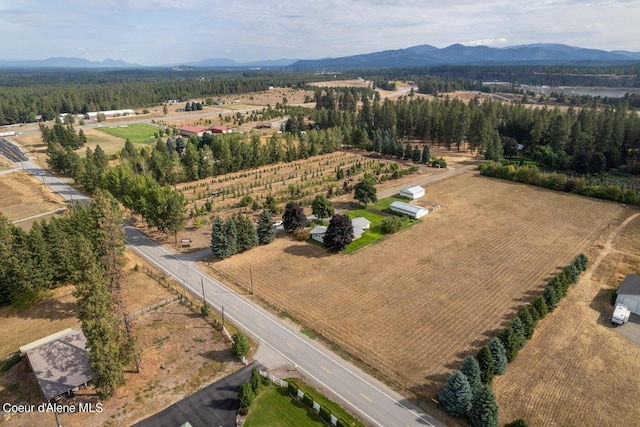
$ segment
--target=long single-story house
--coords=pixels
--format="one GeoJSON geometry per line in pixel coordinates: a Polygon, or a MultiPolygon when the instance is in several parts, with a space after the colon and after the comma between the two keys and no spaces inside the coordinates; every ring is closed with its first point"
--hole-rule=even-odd
{"type": "Polygon", "coordinates": [[[414,200],[419,199],[425,195],[425,190],[423,187],[419,186],[415,186],[409,187],[401,190],[399,194],[402,197],[409,198],[407,199],[414,200]]]}
{"type": "Polygon", "coordinates": [[[203,135],[207,130],[203,127],[191,126],[184,126],[180,128],[179,129],[179,134],[183,136],[184,137],[189,137],[193,136],[202,137],[203,135]]]}
{"type": "Polygon", "coordinates": [[[621,304],[626,305],[631,312],[636,314],[640,314],[640,275],[627,275],[619,287],[617,291],[616,305],[621,304]]]}
{"type": "Polygon", "coordinates": [[[391,202],[390,209],[394,212],[396,212],[410,217],[416,219],[423,217],[429,213],[428,209],[418,206],[403,202],[397,201],[391,202]]]}
{"type": "MultiPolygon", "coordinates": [[[[356,217],[351,220],[352,225],[354,232],[354,240],[360,238],[364,232],[370,228],[370,221],[363,217],[356,217]]],[[[322,226],[315,226],[310,232],[311,238],[321,243],[324,243],[324,238],[328,227],[322,226]]]]}

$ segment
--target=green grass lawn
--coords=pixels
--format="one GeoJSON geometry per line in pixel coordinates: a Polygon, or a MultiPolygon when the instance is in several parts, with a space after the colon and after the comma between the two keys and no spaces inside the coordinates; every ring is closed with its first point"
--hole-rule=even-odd
{"type": "Polygon", "coordinates": [[[129,139],[133,144],[155,144],[156,139],[154,134],[158,132],[158,128],[154,126],[146,124],[138,123],[134,124],[115,126],[105,126],[94,129],[96,129],[111,135],[125,139],[129,139]]]}
{"type": "MultiPolygon", "coordinates": [[[[407,199],[392,196],[377,201],[376,203],[368,205],[366,209],[362,206],[345,212],[350,218],[363,217],[367,219],[371,222],[370,229],[363,234],[360,238],[351,242],[341,253],[347,254],[350,253],[367,245],[383,238],[385,234],[381,232],[380,227],[384,217],[372,211],[390,212],[389,208],[392,202],[397,201],[407,202],[407,199]]],[[[403,217],[404,222],[401,230],[406,228],[419,221],[407,217],[403,217]]]]}
{"type": "Polygon", "coordinates": [[[314,401],[322,406],[326,407],[330,413],[339,419],[343,419],[349,425],[357,427],[364,427],[364,424],[355,418],[340,406],[336,403],[330,400],[312,387],[298,379],[286,379],[286,381],[292,381],[297,385],[299,389],[306,394],[310,393],[314,401]]]}
{"type": "Polygon", "coordinates": [[[315,411],[306,409],[303,404],[291,398],[288,394],[286,388],[279,388],[274,385],[270,385],[262,390],[251,406],[248,416],[244,425],[246,427],[292,427],[290,426],[302,427],[325,426],[319,416],[315,411]]]}

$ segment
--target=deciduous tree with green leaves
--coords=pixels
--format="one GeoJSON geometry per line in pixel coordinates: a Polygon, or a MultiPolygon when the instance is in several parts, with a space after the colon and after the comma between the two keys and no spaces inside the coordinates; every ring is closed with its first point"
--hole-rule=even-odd
{"type": "Polygon", "coordinates": [[[331,202],[327,198],[322,195],[317,195],[312,204],[312,212],[316,217],[322,221],[323,219],[328,218],[333,216],[335,211],[331,202]]]}
{"type": "Polygon", "coordinates": [[[375,203],[377,200],[377,194],[375,186],[373,180],[368,179],[364,179],[357,183],[354,188],[354,199],[362,203],[366,207],[368,203],[375,203]]]}
{"type": "Polygon", "coordinates": [[[338,252],[344,249],[354,239],[354,232],[351,220],[347,215],[342,215],[338,214],[333,216],[325,233],[324,242],[325,247],[333,251],[338,252]]]}

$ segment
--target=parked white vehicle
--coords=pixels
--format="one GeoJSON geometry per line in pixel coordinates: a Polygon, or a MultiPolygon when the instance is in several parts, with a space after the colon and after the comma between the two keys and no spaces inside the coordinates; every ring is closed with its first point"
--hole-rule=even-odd
{"type": "Polygon", "coordinates": [[[613,315],[611,319],[612,324],[617,327],[618,325],[622,325],[629,321],[630,311],[626,305],[620,304],[615,307],[613,315]]]}

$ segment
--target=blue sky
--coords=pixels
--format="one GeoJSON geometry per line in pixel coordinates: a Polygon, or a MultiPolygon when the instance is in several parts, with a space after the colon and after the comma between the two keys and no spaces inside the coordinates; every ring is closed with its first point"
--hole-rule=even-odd
{"type": "Polygon", "coordinates": [[[144,65],[183,63],[208,58],[229,58],[241,62],[256,60],[287,58],[312,59],[344,56],[428,44],[441,48],[454,43],[500,46],[534,43],[561,43],[588,48],[640,51],[640,0],[485,0],[481,1],[453,0],[195,0],[0,0],[0,59],[41,59],[64,56],[100,60],[111,58],[144,65]]]}

